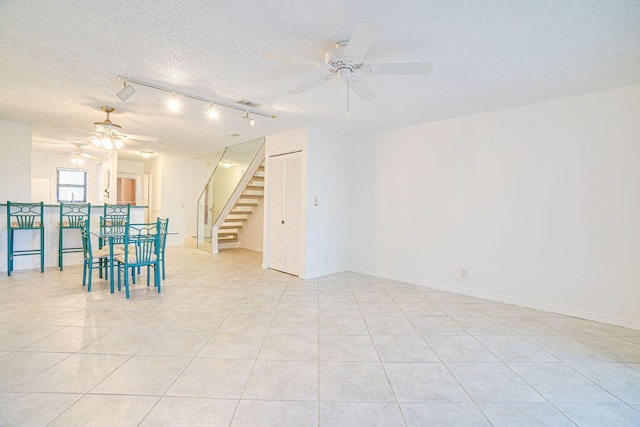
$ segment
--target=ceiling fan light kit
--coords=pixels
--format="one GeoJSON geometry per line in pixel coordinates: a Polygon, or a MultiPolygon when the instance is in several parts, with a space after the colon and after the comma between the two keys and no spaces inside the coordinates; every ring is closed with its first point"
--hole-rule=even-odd
{"type": "MultiPolygon", "coordinates": [[[[315,79],[289,91],[288,95],[297,95],[333,78],[337,78],[347,83],[347,93],[351,90],[363,101],[368,101],[373,99],[377,96],[362,79],[363,74],[396,75],[426,75],[432,72],[434,66],[429,63],[393,63],[369,64],[364,62],[364,57],[382,30],[372,23],[362,21],[358,23],[349,41],[341,41],[325,54],[324,62],[283,54],[264,52],[261,57],[281,61],[326,69],[330,74],[315,79]]],[[[347,117],[350,117],[349,103],[347,105],[347,117]]]]}

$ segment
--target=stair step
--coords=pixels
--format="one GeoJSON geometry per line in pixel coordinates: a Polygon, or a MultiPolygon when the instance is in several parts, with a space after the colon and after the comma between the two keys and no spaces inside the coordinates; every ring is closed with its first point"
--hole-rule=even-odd
{"type": "Polygon", "coordinates": [[[229,243],[238,242],[238,239],[236,238],[232,239],[228,239],[224,238],[226,239],[218,239],[218,243],[220,244],[225,243],[229,243]]]}
{"type": "Polygon", "coordinates": [[[236,207],[254,207],[258,206],[258,202],[256,201],[255,203],[251,202],[238,202],[233,206],[236,207]]]}
{"type": "Polygon", "coordinates": [[[243,214],[250,215],[254,212],[251,210],[233,210],[228,214],[233,215],[239,215],[243,214]]]}
{"type": "Polygon", "coordinates": [[[245,190],[254,191],[262,191],[264,190],[264,186],[260,186],[248,185],[245,189],[245,190]]]}
{"type": "Polygon", "coordinates": [[[265,167],[266,166],[262,165],[258,167],[257,170],[258,171],[265,171],[265,167]]]}
{"type": "Polygon", "coordinates": [[[219,229],[222,230],[237,229],[241,229],[242,227],[242,225],[224,225],[224,222],[223,225],[221,225],[219,229]]]}
{"type": "Polygon", "coordinates": [[[245,222],[249,219],[245,218],[226,218],[223,224],[231,223],[240,222],[245,222]]]}
{"type": "Polygon", "coordinates": [[[259,182],[263,182],[265,181],[265,177],[264,176],[260,176],[254,175],[251,179],[251,181],[259,182]]]}
{"type": "Polygon", "coordinates": [[[264,195],[262,194],[258,195],[248,194],[242,194],[240,197],[240,199],[255,199],[253,200],[263,199],[264,195]]]}
{"type": "Polygon", "coordinates": [[[237,238],[238,234],[237,232],[219,232],[218,234],[218,238],[237,238]]]}

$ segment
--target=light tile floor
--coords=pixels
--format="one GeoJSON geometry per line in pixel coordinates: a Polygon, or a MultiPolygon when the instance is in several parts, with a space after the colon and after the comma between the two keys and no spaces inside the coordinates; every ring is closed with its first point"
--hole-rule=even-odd
{"type": "Polygon", "coordinates": [[[37,271],[16,271],[12,277],[0,276],[0,425],[112,425],[354,426],[363,425],[396,426],[468,425],[523,426],[627,426],[640,425],[640,331],[622,328],[353,273],[338,274],[307,281],[260,267],[262,254],[244,250],[227,250],[215,256],[190,248],[169,247],[167,259],[168,276],[159,295],[141,279],[127,301],[122,292],[111,295],[105,282],[96,278],[91,294],[81,287],[81,267],[71,265],[62,272],[50,267],[43,275],[37,271]]]}

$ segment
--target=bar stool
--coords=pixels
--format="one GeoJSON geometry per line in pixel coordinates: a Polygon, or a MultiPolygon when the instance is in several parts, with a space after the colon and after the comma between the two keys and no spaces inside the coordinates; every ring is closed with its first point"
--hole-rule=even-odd
{"type": "Polygon", "coordinates": [[[65,229],[76,229],[80,230],[81,226],[90,220],[90,213],[91,207],[90,203],[78,204],[79,203],[69,204],[60,203],[59,241],[59,258],[58,263],[60,271],[63,271],[63,253],[70,253],[83,252],[83,247],[65,247],[63,242],[64,232],[65,229]]]}
{"type": "Polygon", "coordinates": [[[44,272],[44,257],[45,253],[44,242],[44,222],[43,218],[44,206],[43,202],[37,203],[13,203],[7,200],[7,221],[8,271],[8,276],[10,276],[13,269],[14,256],[40,255],[41,272],[44,272]],[[37,249],[32,249],[14,250],[14,232],[17,230],[38,230],[40,239],[40,247],[37,249]]]}

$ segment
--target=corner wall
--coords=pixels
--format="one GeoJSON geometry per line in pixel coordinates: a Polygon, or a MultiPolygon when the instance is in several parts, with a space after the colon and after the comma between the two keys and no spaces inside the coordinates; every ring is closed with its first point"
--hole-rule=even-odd
{"type": "Polygon", "coordinates": [[[0,121],[0,203],[6,203],[7,200],[18,202],[31,202],[31,160],[32,138],[32,127],[28,125],[4,121],[0,121]]]}
{"type": "Polygon", "coordinates": [[[431,286],[640,329],[640,272],[639,169],[640,149],[640,84],[576,97],[385,132],[359,141],[353,155],[350,263],[354,270],[431,286]],[[461,268],[468,268],[468,278],[460,279],[461,268]]]}

